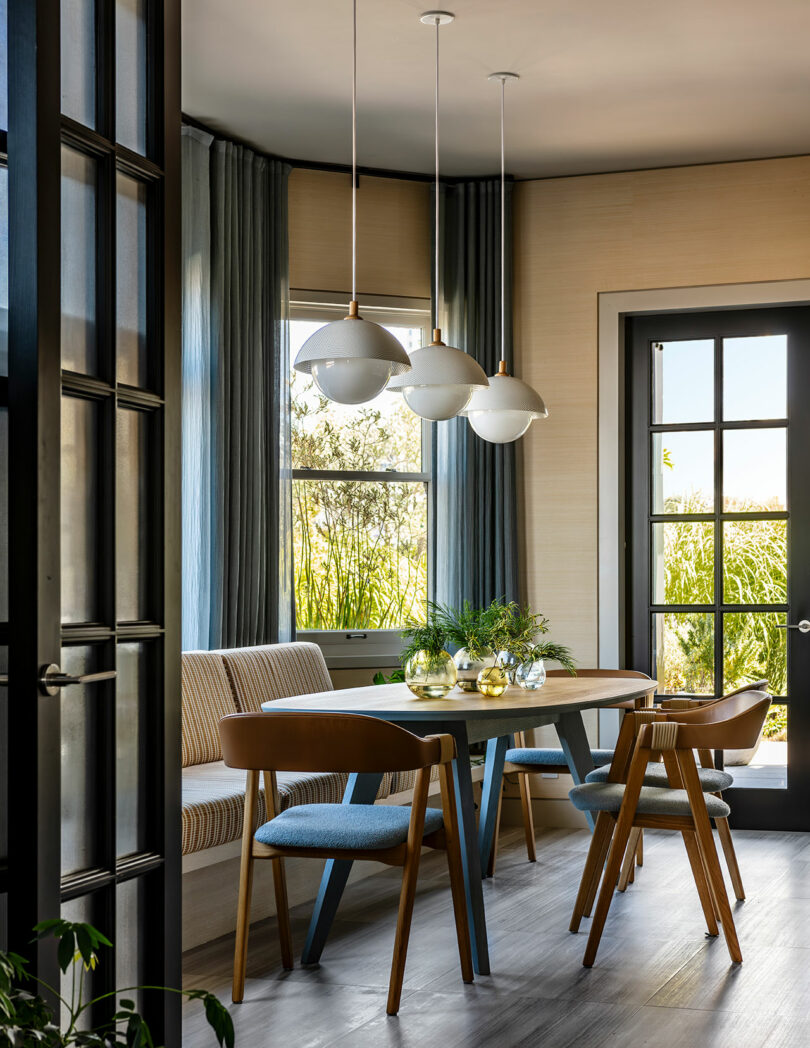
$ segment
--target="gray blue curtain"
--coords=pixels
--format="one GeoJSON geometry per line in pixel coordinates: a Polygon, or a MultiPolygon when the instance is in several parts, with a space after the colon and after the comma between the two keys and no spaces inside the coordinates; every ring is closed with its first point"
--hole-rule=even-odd
{"type": "Polygon", "coordinates": [[[291,639],[294,626],[293,601],[291,466],[290,462],[287,189],[289,165],[256,154],[242,146],[185,126],[183,130],[183,647],[187,650],[250,645],[291,639]]]}
{"type": "MultiPolygon", "coordinates": [[[[433,521],[432,591],[434,600],[459,606],[465,599],[481,607],[497,598],[520,599],[516,444],[496,445],[483,441],[475,434],[464,417],[434,424],[432,452],[434,484],[433,521]]],[[[440,234],[441,301],[438,310],[445,342],[468,351],[490,376],[497,371],[500,352],[500,180],[488,179],[441,185],[440,234]]],[[[512,361],[511,182],[506,184],[506,359],[511,372],[512,361]]]]}

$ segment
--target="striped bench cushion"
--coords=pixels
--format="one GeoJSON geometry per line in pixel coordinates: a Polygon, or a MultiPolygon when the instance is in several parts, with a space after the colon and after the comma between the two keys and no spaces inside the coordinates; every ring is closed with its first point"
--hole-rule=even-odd
{"type": "Polygon", "coordinates": [[[223,660],[240,712],[260,712],[262,702],[332,690],[332,684],[320,647],[303,641],[239,649],[222,650],[218,654],[223,660]]]}
{"type": "MultiPolygon", "coordinates": [[[[218,846],[239,839],[242,833],[246,778],[244,770],[227,768],[221,760],[184,769],[182,773],[182,852],[188,854],[218,846]]],[[[343,773],[289,773],[279,772],[277,776],[281,810],[302,804],[340,802],[349,776],[343,773]]],[[[267,820],[263,783],[260,777],[258,826],[267,820]]],[[[378,798],[387,797],[391,791],[391,773],[383,776],[378,798]]]]}
{"type": "Polygon", "coordinates": [[[181,659],[182,687],[182,767],[221,761],[222,756],[218,724],[223,716],[238,712],[230,683],[224,663],[218,654],[202,651],[183,652],[181,659]]]}

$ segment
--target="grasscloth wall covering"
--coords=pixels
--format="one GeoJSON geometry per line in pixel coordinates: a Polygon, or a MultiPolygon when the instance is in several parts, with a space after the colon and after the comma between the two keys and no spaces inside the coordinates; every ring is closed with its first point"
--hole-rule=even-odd
{"type": "Polygon", "coordinates": [[[810,157],[795,158],[518,183],[514,194],[515,352],[518,374],[541,391],[551,416],[533,425],[521,444],[525,471],[525,503],[522,513],[527,595],[553,621],[553,638],[572,646],[581,665],[597,664],[597,313],[599,292],[810,278],[810,157]]]}

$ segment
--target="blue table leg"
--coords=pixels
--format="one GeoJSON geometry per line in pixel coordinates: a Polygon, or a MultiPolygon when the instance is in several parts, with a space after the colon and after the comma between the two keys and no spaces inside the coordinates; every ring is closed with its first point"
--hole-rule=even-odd
{"type": "Polygon", "coordinates": [[[504,759],[510,740],[509,735],[488,740],[487,745],[485,772],[482,788],[482,799],[478,835],[482,877],[487,877],[490,855],[492,850],[503,777],[504,759]]]}
{"type": "MultiPolygon", "coordinates": [[[[318,963],[352,867],[352,861],[328,859],[325,865],[301,960],[302,965],[318,963]]],[[[382,778],[380,773],[353,774],[349,777],[342,803],[347,804],[372,804],[376,798],[382,778]]]]}
{"type": "MultiPolygon", "coordinates": [[[[575,784],[579,785],[583,782],[586,776],[594,767],[593,760],[582,716],[579,711],[561,714],[555,726],[564,755],[575,784]]],[[[592,812],[585,812],[590,830],[594,829],[594,818],[592,812]]]]}
{"type": "Polygon", "coordinates": [[[459,822],[461,853],[469,919],[474,970],[477,974],[490,975],[490,966],[482,882],[482,860],[479,850],[475,814],[475,807],[466,724],[453,723],[442,727],[455,736],[457,745],[457,759],[453,764],[459,822]]]}

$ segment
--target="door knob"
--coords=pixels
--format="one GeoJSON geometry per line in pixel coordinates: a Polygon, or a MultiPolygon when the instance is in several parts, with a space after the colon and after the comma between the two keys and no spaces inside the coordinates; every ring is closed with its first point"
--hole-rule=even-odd
{"type": "MultiPolygon", "coordinates": [[[[116,678],[116,670],[103,671],[74,676],[62,672],[59,666],[54,663],[41,667],[38,682],[40,691],[43,695],[52,696],[57,694],[60,688],[75,684],[86,684],[116,678]]],[[[8,686],[8,675],[0,675],[0,686],[8,686]]]]}
{"type": "Polygon", "coordinates": [[[797,624],[777,624],[777,628],[790,629],[797,629],[802,633],[810,633],[810,620],[804,619],[797,624]]]}

